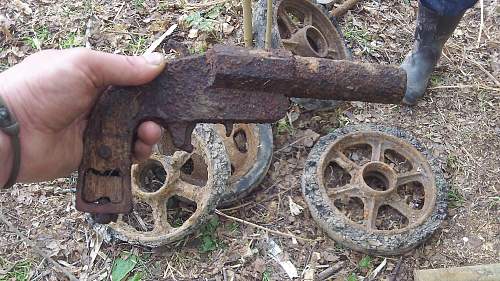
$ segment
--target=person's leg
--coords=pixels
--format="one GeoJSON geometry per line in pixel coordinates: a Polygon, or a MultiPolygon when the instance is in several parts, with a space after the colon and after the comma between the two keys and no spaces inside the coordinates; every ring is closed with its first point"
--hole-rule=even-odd
{"type": "Polygon", "coordinates": [[[475,4],[478,0],[459,0],[455,1],[445,0],[421,0],[419,7],[413,49],[407,56],[401,66],[407,73],[408,80],[404,103],[412,105],[416,103],[419,98],[423,96],[427,87],[430,76],[441,55],[444,44],[450,37],[460,21],[466,10],[475,4]]]}

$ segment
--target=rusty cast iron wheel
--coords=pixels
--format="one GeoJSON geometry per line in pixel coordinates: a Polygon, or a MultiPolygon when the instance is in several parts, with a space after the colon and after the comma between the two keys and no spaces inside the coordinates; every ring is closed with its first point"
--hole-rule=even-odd
{"type": "MultiPolygon", "coordinates": [[[[271,125],[267,124],[234,124],[231,134],[227,137],[224,125],[214,125],[216,132],[223,142],[229,159],[231,170],[228,186],[220,201],[219,206],[227,206],[244,197],[250,193],[253,189],[259,185],[267,173],[271,162],[273,150],[273,138],[271,125]]],[[[207,180],[206,166],[201,157],[195,155],[189,163],[191,171],[182,174],[183,178],[192,182],[203,182],[207,180]]],[[[160,154],[167,154],[172,153],[173,144],[165,141],[159,148],[160,154]]]]}
{"type": "Polygon", "coordinates": [[[355,250],[376,255],[395,255],[404,253],[419,245],[437,229],[446,216],[447,200],[447,186],[437,162],[423,146],[410,134],[399,129],[373,125],[343,127],[321,138],[309,154],[302,179],[302,191],[313,218],[331,238],[355,250]]]}
{"type": "MultiPolygon", "coordinates": [[[[147,160],[132,167],[132,187],[134,203],[134,210],[131,214],[119,216],[117,222],[106,225],[95,225],[112,237],[134,244],[152,247],[157,247],[177,241],[196,230],[214,210],[226,188],[229,177],[229,162],[222,140],[211,125],[198,125],[194,131],[192,139],[194,147],[192,154],[182,151],[163,151],[162,154],[156,153],[147,160]],[[204,174],[204,180],[198,180],[201,176],[192,174],[195,170],[204,174]],[[194,162],[204,167],[204,171],[199,167],[193,167],[194,162]]],[[[170,139],[167,134],[163,141],[163,147],[169,147],[170,139]]]]}
{"type": "MultiPolygon", "coordinates": [[[[334,20],[329,18],[324,10],[320,5],[316,5],[306,0],[281,0],[277,1],[273,1],[274,15],[272,48],[279,48],[282,46],[300,56],[321,57],[341,60],[350,59],[350,53],[345,44],[340,29],[334,24],[334,20]]],[[[255,8],[254,23],[254,37],[257,47],[263,48],[264,44],[266,20],[266,10],[267,0],[260,0],[255,8]]]]}
{"type": "MultiPolygon", "coordinates": [[[[289,50],[296,55],[310,57],[321,57],[339,60],[351,60],[351,54],[345,43],[342,33],[335,19],[329,17],[326,11],[322,5],[316,5],[306,0],[273,0],[274,15],[272,39],[272,48],[279,48],[283,47],[289,50]]],[[[255,45],[259,48],[264,48],[264,42],[266,27],[266,20],[267,0],[259,0],[255,6],[255,11],[253,20],[254,36],[255,45]]],[[[338,106],[341,102],[328,100],[319,100],[304,98],[292,98],[291,100],[308,110],[316,110],[331,109],[338,106]]]]}
{"type": "Polygon", "coordinates": [[[226,131],[223,125],[217,125],[217,132],[223,139],[231,165],[231,176],[229,180],[229,187],[223,195],[221,201],[220,206],[227,206],[246,196],[256,187],[261,183],[267,173],[272,159],[273,147],[273,138],[271,124],[235,124],[230,136],[226,136],[226,131]]]}

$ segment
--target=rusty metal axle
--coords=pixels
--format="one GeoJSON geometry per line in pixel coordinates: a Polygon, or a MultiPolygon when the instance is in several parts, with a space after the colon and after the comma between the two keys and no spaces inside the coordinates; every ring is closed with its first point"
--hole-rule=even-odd
{"type": "Polygon", "coordinates": [[[76,206],[79,211],[112,214],[130,212],[132,203],[130,172],[132,161],[132,150],[136,127],[146,120],[155,121],[167,129],[177,147],[188,151],[192,149],[190,137],[196,123],[222,123],[230,128],[232,123],[268,123],[277,121],[285,115],[289,106],[289,97],[360,101],[383,103],[401,103],[406,85],[406,74],[402,69],[392,66],[368,64],[307,57],[297,57],[286,51],[276,50],[272,52],[225,46],[216,46],[204,55],[197,55],[170,61],[163,72],[151,83],[137,87],[112,87],[102,95],[91,115],[84,139],[84,155],[79,171],[76,206]]]}

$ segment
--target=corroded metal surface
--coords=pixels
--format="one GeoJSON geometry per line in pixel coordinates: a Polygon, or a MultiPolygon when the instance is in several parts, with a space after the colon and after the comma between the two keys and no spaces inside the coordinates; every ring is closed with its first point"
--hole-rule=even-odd
{"type": "Polygon", "coordinates": [[[319,57],[335,59],[348,59],[349,53],[340,34],[325,13],[316,5],[308,1],[300,0],[282,0],[277,3],[276,18],[279,33],[283,46],[297,55],[309,57],[319,57]]]}
{"type": "Polygon", "coordinates": [[[446,211],[446,185],[442,177],[442,173],[417,140],[407,133],[397,129],[378,126],[353,126],[340,129],[320,139],[311,152],[306,163],[302,181],[303,194],[314,219],[333,239],[354,249],[371,254],[395,255],[407,252],[421,243],[437,228],[444,218],[446,211]],[[326,182],[328,168],[332,163],[340,167],[344,175],[331,172],[338,184],[331,186],[326,182]],[[345,206],[353,199],[359,199],[361,211],[357,219],[354,209],[343,210],[338,206],[345,206]],[[364,159],[359,153],[348,153],[352,148],[363,147],[369,150],[364,159]],[[390,227],[382,225],[384,219],[390,220],[394,218],[398,220],[395,224],[392,220],[390,227]],[[382,208],[392,211],[381,213],[382,208]],[[394,217],[388,219],[383,217],[385,215],[394,217]]]}
{"type": "MultiPolygon", "coordinates": [[[[204,124],[197,127],[193,133],[192,139],[194,148],[192,152],[176,151],[169,148],[141,163],[133,165],[131,170],[133,199],[134,205],[142,207],[127,215],[118,215],[118,220],[105,227],[95,226],[108,236],[134,244],[156,247],[172,243],[181,239],[198,228],[214,210],[226,188],[229,175],[229,163],[222,140],[211,126],[204,124]],[[190,205],[191,210],[182,218],[178,214],[179,210],[174,210],[169,206],[173,198],[181,198],[190,205]],[[196,169],[207,176],[201,181],[195,179],[200,175],[191,175],[196,169]],[[199,167],[189,167],[188,160],[196,158],[199,167]]],[[[168,136],[164,136],[164,142],[169,143],[168,136]]]]}
{"type": "Polygon", "coordinates": [[[107,90],[99,100],[91,115],[84,142],[84,156],[79,171],[76,206],[78,210],[93,213],[128,213],[131,208],[130,168],[132,164],[131,152],[136,128],[143,121],[152,120],[167,128],[176,147],[191,152],[190,135],[196,123],[268,123],[277,121],[284,116],[289,106],[288,97],[302,97],[341,100],[353,100],[384,103],[399,103],[404,95],[406,84],[406,73],[397,67],[357,63],[316,58],[295,57],[286,51],[269,52],[224,46],[216,46],[205,54],[177,59],[168,63],[164,72],[151,83],[137,87],[118,87],[107,90]]]}

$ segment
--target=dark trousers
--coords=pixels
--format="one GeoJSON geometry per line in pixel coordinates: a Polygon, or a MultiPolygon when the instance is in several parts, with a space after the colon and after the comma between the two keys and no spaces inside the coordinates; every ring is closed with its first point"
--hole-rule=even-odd
{"type": "Polygon", "coordinates": [[[456,16],[464,12],[468,9],[472,7],[479,0],[420,0],[423,5],[428,8],[432,10],[442,16],[456,16]]]}

